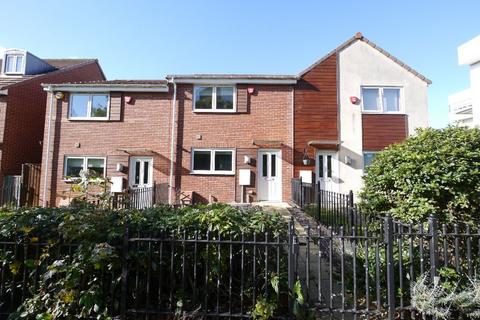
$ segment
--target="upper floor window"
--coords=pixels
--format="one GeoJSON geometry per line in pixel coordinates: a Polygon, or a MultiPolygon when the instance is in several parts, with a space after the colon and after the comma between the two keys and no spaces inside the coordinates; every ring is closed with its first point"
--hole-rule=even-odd
{"type": "Polygon", "coordinates": [[[80,177],[80,172],[83,170],[89,170],[99,177],[105,177],[105,165],[106,159],[102,157],[67,157],[65,160],[64,176],[68,179],[80,177]]]}
{"type": "Polygon", "coordinates": [[[194,86],[194,111],[205,112],[235,112],[235,87],[231,86],[194,86]]]}
{"type": "Polygon", "coordinates": [[[15,54],[7,54],[5,60],[4,73],[9,74],[19,74],[23,73],[24,65],[24,57],[23,55],[15,54]]]}
{"type": "Polygon", "coordinates": [[[108,119],[109,105],[109,94],[72,94],[70,100],[70,107],[69,118],[72,119],[88,120],[91,119],[95,120],[98,119],[108,119]]]}
{"type": "Polygon", "coordinates": [[[400,99],[400,88],[388,87],[362,87],[362,105],[363,111],[368,112],[396,113],[401,112],[400,99]]]}
{"type": "Polygon", "coordinates": [[[192,149],[192,173],[199,174],[234,174],[235,160],[235,154],[234,150],[230,149],[192,149]]]}

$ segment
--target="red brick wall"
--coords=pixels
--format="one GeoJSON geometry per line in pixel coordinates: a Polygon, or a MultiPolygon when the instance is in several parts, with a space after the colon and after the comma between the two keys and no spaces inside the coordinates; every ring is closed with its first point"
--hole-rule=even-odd
{"type": "MultiPolygon", "coordinates": [[[[178,131],[177,144],[176,187],[184,191],[195,191],[198,201],[208,201],[211,196],[222,202],[240,201],[240,188],[238,184],[238,169],[251,169],[253,173],[253,184],[246,189],[256,192],[256,161],[251,165],[244,164],[243,155],[249,155],[256,160],[259,147],[253,145],[253,140],[261,140],[282,141],[282,169],[283,201],[290,200],[290,180],[293,172],[292,161],[292,121],[292,86],[254,85],[248,85],[255,88],[255,94],[248,96],[249,104],[246,112],[229,114],[193,113],[192,108],[192,85],[180,85],[178,89],[178,131]],[[236,149],[236,176],[202,175],[194,175],[190,174],[191,162],[191,151],[192,147],[203,148],[231,148],[236,149]],[[197,135],[201,135],[203,139],[197,140],[197,135]]],[[[253,195],[253,201],[257,197],[253,195]]]]}
{"type": "MultiPolygon", "coordinates": [[[[4,126],[3,137],[1,167],[1,172],[0,176],[21,174],[21,164],[29,162],[34,163],[40,163],[42,154],[42,144],[44,129],[44,122],[47,103],[47,94],[41,86],[41,83],[58,83],[76,81],[100,80],[105,78],[97,62],[94,62],[80,67],[69,70],[54,72],[13,86],[8,89],[8,101],[5,119],[0,126],[4,126]]],[[[4,120],[0,116],[0,121],[4,120]]]]}
{"type": "MultiPolygon", "coordinates": [[[[128,183],[128,169],[130,156],[144,156],[153,157],[154,174],[153,178],[156,183],[160,185],[160,192],[165,202],[167,198],[167,187],[169,172],[170,129],[171,117],[171,102],[169,93],[129,93],[122,96],[128,95],[133,98],[133,104],[121,103],[121,121],[82,121],[68,120],[68,108],[69,94],[65,95],[63,101],[58,101],[52,118],[49,160],[48,164],[47,197],[48,205],[57,205],[67,203],[72,195],[70,191],[71,185],[63,181],[65,156],[101,156],[107,158],[107,176],[123,176],[126,188],[128,183]],[[116,163],[122,163],[126,169],[122,172],[116,172],[116,163]],[[128,149],[128,153],[123,150],[128,149]]],[[[42,183],[41,198],[39,202],[43,203],[43,189],[46,166],[46,142],[43,150],[42,183]]],[[[47,140],[48,124],[45,129],[45,140],[47,140]]]]}
{"type": "MultiPolygon", "coordinates": [[[[231,114],[200,114],[192,112],[192,85],[179,85],[178,90],[176,143],[177,147],[175,167],[175,185],[179,190],[196,192],[196,201],[209,201],[210,195],[223,202],[240,201],[241,196],[238,184],[238,169],[249,168],[253,173],[253,183],[247,190],[253,190],[252,200],[256,200],[256,161],[252,165],[244,164],[244,155],[250,155],[253,159],[257,159],[258,147],[252,144],[254,140],[268,140],[281,141],[285,144],[281,147],[283,160],[282,169],[283,199],[290,200],[290,180],[293,172],[292,159],[292,122],[292,104],[293,94],[291,86],[255,86],[257,92],[249,98],[247,112],[231,114]],[[216,148],[220,147],[236,149],[236,176],[190,175],[191,147],[216,148]],[[197,140],[196,135],[201,135],[203,139],[197,140]]],[[[67,202],[71,196],[70,185],[63,181],[64,163],[65,155],[92,156],[102,156],[107,158],[107,176],[122,176],[128,179],[128,168],[123,174],[115,171],[116,163],[122,163],[127,169],[130,155],[119,150],[127,148],[143,148],[154,151],[137,155],[154,156],[154,181],[162,186],[163,200],[167,201],[169,172],[171,116],[171,102],[172,92],[155,94],[127,94],[134,98],[135,104],[131,105],[123,103],[121,121],[71,121],[67,119],[68,105],[68,94],[62,101],[57,101],[51,127],[51,146],[49,155],[46,199],[49,205],[58,205],[67,202]]],[[[46,151],[46,142],[44,145],[42,175],[42,189],[44,183],[46,151]]],[[[48,126],[45,127],[45,139],[46,141],[48,126]]],[[[43,189],[40,196],[43,200],[43,189]]]]}

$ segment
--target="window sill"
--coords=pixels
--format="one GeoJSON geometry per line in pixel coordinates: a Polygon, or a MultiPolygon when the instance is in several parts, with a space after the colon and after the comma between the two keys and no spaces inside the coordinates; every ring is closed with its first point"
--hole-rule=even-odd
{"type": "Polygon", "coordinates": [[[370,114],[387,115],[406,115],[406,113],[404,112],[391,112],[373,111],[368,111],[362,110],[362,114],[370,114]]]}
{"type": "Polygon", "coordinates": [[[193,113],[219,113],[223,114],[236,113],[237,111],[235,109],[231,110],[222,110],[218,109],[208,110],[195,109],[194,108],[193,113]]]}
{"type": "Polygon", "coordinates": [[[90,121],[88,122],[93,121],[110,121],[110,119],[108,118],[68,118],[69,121],[90,121]]]}
{"type": "Polygon", "coordinates": [[[234,176],[235,174],[235,172],[192,172],[194,171],[190,172],[190,175],[198,175],[215,176],[234,176]]]}

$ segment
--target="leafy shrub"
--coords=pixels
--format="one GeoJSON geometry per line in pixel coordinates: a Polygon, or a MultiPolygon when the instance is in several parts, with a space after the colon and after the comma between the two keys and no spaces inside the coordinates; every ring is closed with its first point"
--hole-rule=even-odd
{"type": "MultiPolygon", "coordinates": [[[[432,283],[427,275],[423,275],[415,282],[412,288],[412,306],[417,310],[423,314],[433,316],[439,319],[480,319],[480,281],[478,278],[470,279],[468,283],[463,285],[459,282],[453,287],[450,279],[441,275],[437,278],[432,283]]],[[[449,270],[448,274],[452,274],[449,270]]]]}
{"type": "Polygon", "coordinates": [[[424,222],[430,214],[437,216],[441,222],[476,222],[480,221],[478,214],[480,207],[480,130],[455,127],[449,127],[444,129],[434,129],[430,128],[417,131],[417,135],[409,138],[404,143],[392,145],[377,155],[367,170],[364,179],[364,187],[360,194],[362,206],[370,212],[377,214],[389,212],[397,219],[406,222],[424,222]]]}
{"type": "MultiPolygon", "coordinates": [[[[175,209],[166,205],[144,210],[109,210],[95,207],[89,203],[71,208],[34,208],[0,213],[0,240],[21,242],[41,248],[39,254],[19,258],[12,247],[0,249],[0,257],[4,265],[9,265],[6,276],[7,292],[20,292],[22,283],[19,279],[20,274],[28,274],[30,278],[38,277],[39,283],[29,282],[31,296],[22,302],[14,299],[16,303],[6,307],[20,306],[12,318],[35,319],[92,318],[107,319],[120,309],[120,292],[124,235],[127,224],[131,237],[181,239],[186,236],[192,239],[195,234],[210,234],[210,239],[226,238],[239,239],[244,236],[247,240],[255,233],[268,233],[269,239],[286,236],[286,226],[283,218],[278,213],[264,212],[256,208],[238,209],[224,204],[206,205],[175,209]]],[[[168,292],[168,286],[182,281],[182,259],[189,265],[194,259],[193,245],[185,246],[183,250],[173,248],[173,242],[168,241],[162,250],[158,245],[138,242],[131,244],[127,260],[130,273],[127,279],[129,288],[140,287],[139,291],[129,294],[127,302],[135,300],[144,303],[144,297],[134,296],[139,292],[145,292],[147,282],[152,283],[151,292],[168,292]],[[152,253],[158,257],[160,249],[165,261],[151,260],[152,253]],[[166,284],[158,285],[162,276],[166,284]],[[147,281],[148,270],[153,271],[147,281]]],[[[228,253],[229,246],[212,245],[208,248],[200,242],[198,249],[197,273],[202,275],[197,282],[199,292],[220,290],[220,294],[228,294],[229,266],[238,269],[240,256],[237,245],[235,252],[228,253]],[[220,288],[215,287],[217,280],[223,282],[220,288]],[[210,267],[205,267],[205,261],[209,261],[210,267]]],[[[245,272],[245,285],[257,281],[257,290],[262,290],[261,284],[265,282],[264,260],[260,257],[265,249],[259,246],[257,250],[257,279],[253,279],[251,273],[245,272]]],[[[192,292],[173,291],[174,304],[197,308],[199,305],[192,305],[192,292]]],[[[245,259],[250,259],[253,251],[250,246],[244,250],[245,259]]],[[[168,301],[171,297],[159,297],[168,301]]],[[[237,285],[238,281],[235,277],[233,284],[237,285]]],[[[192,279],[188,277],[187,282],[191,283],[192,279]]],[[[244,292],[251,296],[253,292],[244,292]]],[[[274,259],[272,254],[267,258],[274,259]]]]}

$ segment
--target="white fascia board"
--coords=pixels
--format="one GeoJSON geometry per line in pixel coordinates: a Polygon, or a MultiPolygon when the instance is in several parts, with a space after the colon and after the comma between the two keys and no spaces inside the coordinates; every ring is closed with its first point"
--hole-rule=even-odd
{"type": "Polygon", "coordinates": [[[152,87],[146,86],[148,87],[134,86],[64,86],[58,85],[60,86],[44,86],[44,91],[54,91],[77,92],[114,92],[112,91],[119,92],[169,92],[168,86],[157,87],[153,86],[152,87]]]}
{"type": "Polygon", "coordinates": [[[209,79],[201,78],[203,79],[193,78],[175,78],[173,82],[180,83],[185,83],[203,85],[201,84],[210,85],[225,85],[229,84],[233,85],[238,84],[282,84],[286,85],[291,84],[296,84],[298,80],[294,79],[275,79],[271,80],[263,79],[250,79],[246,78],[238,79],[209,79]]]}

